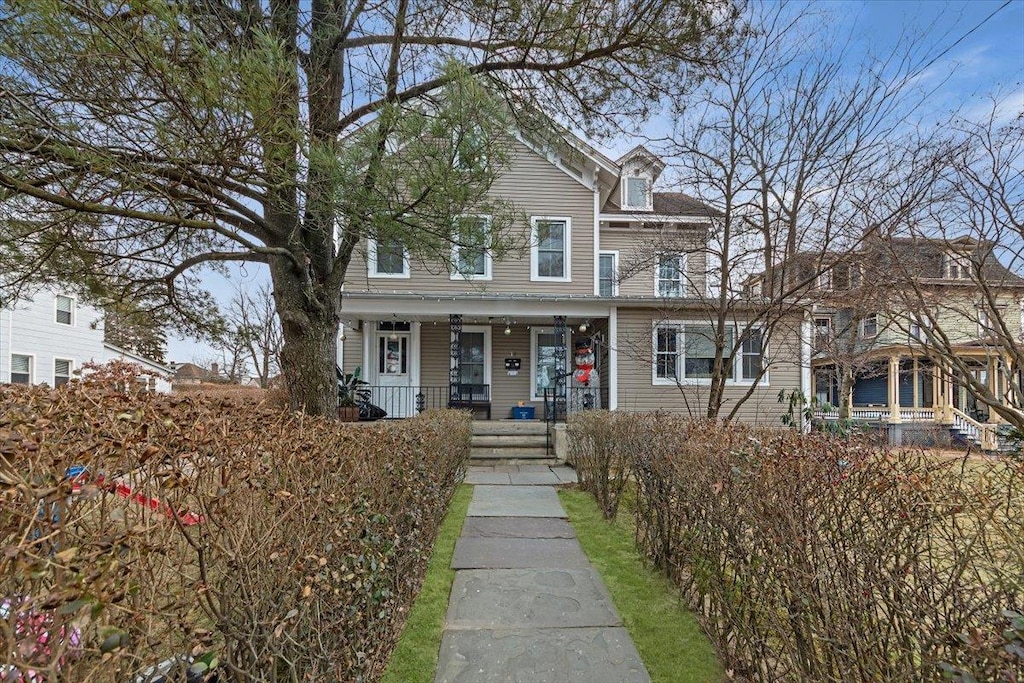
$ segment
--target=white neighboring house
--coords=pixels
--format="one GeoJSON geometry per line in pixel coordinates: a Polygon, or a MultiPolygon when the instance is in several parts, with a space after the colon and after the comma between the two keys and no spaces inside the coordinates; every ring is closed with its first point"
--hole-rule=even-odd
{"type": "Polygon", "coordinates": [[[174,373],[170,368],[144,357],[114,345],[104,342],[104,351],[102,362],[106,363],[112,360],[123,360],[141,365],[144,369],[159,373],[159,377],[149,379],[148,385],[151,390],[167,393],[171,392],[171,379],[174,373]]]}
{"type": "MultiPolygon", "coordinates": [[[[0,383],[47,384],[54,387],[66,383],[89,361],[103,363],[115,358],[123,358],[169,376],[171,370],[152,361],[105,343],[102,312],[77,300],[73,294],[55,287],[39,289],[0,310],[0,383]]],[[[170,391],[170,381],[157,381],[154,388],[160,391],[170,391]]]]}

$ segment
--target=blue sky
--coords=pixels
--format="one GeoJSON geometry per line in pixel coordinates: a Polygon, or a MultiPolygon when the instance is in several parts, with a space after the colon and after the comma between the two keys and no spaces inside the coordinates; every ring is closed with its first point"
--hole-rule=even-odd
{"type": "MultiPolygon", "coordinates": [[[[1024,110],[1024,0],[974,0],[967,2],[943,2],[935,0],[867,0],[862,2],[833,0],[815,5],[829,11],[837,25],[831,27],[840,33],[849,27],[856,39],[850,44],[851,62],[870,52],[884,52],[898,41],[904,33],[924,36],[921,50],[924,67],[919,77],[924,87],[936,87],[928,104],[937,119],[956,110],[971,118],[989,110],[992,97],[998,98],[1003,116],[1011,116],[1024,110]]],[[[265,266],[252,264],[232,271],[230,279],[211,274],[207,278],[209,289],[224,303],[228,303],[236,289],[250,287],[268,278],[265,266]]],[[[167,359],[175,361],[216,360],[213,350],[208,345],[188,340],[168,339],[167,359]]],[[[637,140],[622,140],[598,142],[613,158],[633,147],[637,140]]],[[[656,118],[643,125],[644,132],[652,136],[668,129],[668,121],[656,118]]]]}

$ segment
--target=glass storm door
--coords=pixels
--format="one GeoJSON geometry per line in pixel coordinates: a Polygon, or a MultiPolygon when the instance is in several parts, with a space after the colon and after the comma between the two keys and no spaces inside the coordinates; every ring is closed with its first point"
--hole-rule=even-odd
{"type": "Polygon", "coordinates": [[[376,363],[377,387],[373,392],[373,403],[387,412],[387,417],[395,418],[408,417],[414,415],[414,403],[410,364],[411,336],[408,332],[379,332],[376,341],[376,363]]]}

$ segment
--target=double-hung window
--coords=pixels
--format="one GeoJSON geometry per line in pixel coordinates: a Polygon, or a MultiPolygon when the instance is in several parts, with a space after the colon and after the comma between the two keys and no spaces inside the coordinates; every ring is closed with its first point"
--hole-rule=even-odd
{"type": "Polygon", "coordinates": [[[672,253],[674,254],[660,254],[658,258],[656,277],[656,295],[660,297],[676,298],[685,296],[686,286],[685,280],[686,264],[686,258],[685,254],[672,253]]]}
{"type": "Polygon", "coordinates": [[[741,360],[740,377],[742,381],[756,382],[761,380],[764,370],[764,337],[762,329],[752,327],[745,331],[742,338],[741,350],[741,360]]]}
{"type": "Polygon", "coordinates": [[[33,367],[33,360],[32,356],[21,354],[12,354],[11,361],[10,382],[14,384],[30,384],[32,381],[33,367]]]}
{"type": "Polygon", "coordinates": [[[490,216],[464,215],[456,219],[452,260],[454,271],[451,275],[451,279],[490,280],[492,276],[492,261],[489,249],[490,239],[490,216]]]}
{"type": "Polygon", "coordinates": [[[56,311],[55,320],[58,324],[69,325],[73,325],[74,300],[69,296],[58,295],[56,298],[56,311]]]}
{"type": "Polygon", "coordinates": [[[532,217],[531,222],[532,231],[531,250],[531,281],[556,281],[567,282],[571,280],[570,269],[571,219],[567,217],[532,217]]]}
{"type": "Polygon", "coordinates": [[[861,337],[865,339],[873,338],[878,335],[878,327],[877,314],[864,317],[861,321],[861,337]]]}
{"type": "Polygon", "coordinates": [[[54,359],[54,388],[68,383],[71,379],[72,361],[67,359],[54,359]]]}
{"type": "Polygon", "coordinates": [[[651,206],[650,180],[646,177],[640,176],[628,176],[623,179],[623,184],[622,205],[624,209],[650,210],[651,206]]]}
{"type": "Polygon", "coordinates": [[[410,278],[408,253],[403,244],[396,240],[370,240],[369,245],[369,270],[370,277],[387,278],[410,278]]]}
{"type": "Polygon", "coordinates": [[[603,297],[618,296],[617,268],[618,252],[600,252],[599,257],[599,295],[603,297]]]}
{"type": "Polygon", "coordinates": [[[830,342],[832,337],[832,321],[830,317],[815,317],[815,349],[820,350],[825,349],[830,342]]]}

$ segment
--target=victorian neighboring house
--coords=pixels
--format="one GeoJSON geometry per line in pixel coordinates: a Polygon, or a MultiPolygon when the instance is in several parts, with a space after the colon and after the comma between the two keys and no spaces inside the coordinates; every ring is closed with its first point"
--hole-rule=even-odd
{"type": "MultiPolygon", "coordinates": [[[[122,359],[142,365],[146,369],[169,377],[170,370],[160,364],[105,342],[102,312],[78,300],[71,291],[52,286],[37,289],[0,310],[0,383],[45,384],[55,387],[67,383],[87,362],[103,363],[115,359],[122,359]]],[[[153,390],[170,391],[170,381],[154,379],[149,385],[153,390]]]]}
{"type": "MultiPolygon", "coordinates": [[[[367,241],[360,247],[364,259],[353,258],[346,276],[339,363],[347,373],[359,368],[377,404],[392,417],[409,416],[422,409],[450,405],[472,407],[478,417],[507,418],[514,407],[533,407],[540,418],[545,400],[565,386],[559,378],[572,369],[572,350],[577,340],[588,340],[596,350],[600,406],[613,409],[689,411],[708,387],[714,352],[708,315],[707,244],[709,228],[719,212],[684,194],[653,191],[665,164],[641,146],[614,161],[568,134],[555,146],[542,148],[513,135],[510,163],[491,188],[491,195],[513,203],[522,218],[514,228],[529,246],[498,261],[486,247],[463,244],[452,253],[451,264],[417,264],[402,245],[367,241]]],[[[727,359],[726,407],[749,395],[738,415],[741,420],[782,424],[778,392],[802,387],[800,323],[770,340],[755,330],[743,338],[741,351],[727,359]]],[[[490,216],[471,216],[474,234],[486,233],[490,216]]],[[[746,321],[731,321],[726,337],[737,341],[746,321]]]]}
{"type": "MultiPolygon", "coordinates": [[[[1006,269],[997,259],[990,245],[966,237],[953,240],[868,238],[860,250],[846,255],[801,255],[802,259],[818,261],[817,275],[809,295],[816,330],[812,395],[818,400],[820,419],[837,419],[845,402],[852,418],[886,424],[899,442],[905,434],[948,429],[963,440],[994,450],[1000,417],[979,400],[971,385],[984,387],[1004,405],[1020,406],[1013,385],[1020,374],[1005,340],[1020,342],[1024,280],[1006,269]]],[[[798,257],[794,271],[797,278],[812,271],[798,257]]]]}

